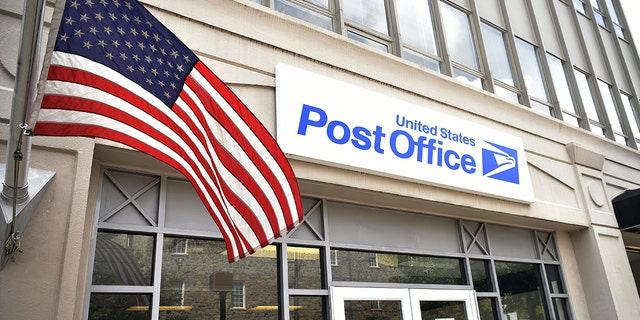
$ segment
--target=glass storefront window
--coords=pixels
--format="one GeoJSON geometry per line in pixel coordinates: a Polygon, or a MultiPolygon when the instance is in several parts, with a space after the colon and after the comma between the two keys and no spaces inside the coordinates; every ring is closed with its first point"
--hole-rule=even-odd
{"type": "Polygon", "coordinates": [[[470,259],[470,269],[472,277],[474,290],[481,292],[494,292],[489,268],[489,262],[485,260],[478,260],[470,259]]]}
{"type": "Polygon", "coordinates": [[[498,320],[498,314],[496,304],[496,299],[487,297],[477,297],[480,320],[498,320]]]}
{"type": "Polygon", "coordinates": [[[320,250],[319,248],[296,247],[290,246],[287,249],[289,288],[296,289],[322,289],[322,284],[320,250]]]}
{"type": "Polygon", "coordinates": [[[327,319],[327,316],[325,308],[325,302],[326,298],[322,296],[289,296],[289,316],[290,320],[303,320],[312,319],[323,320],[327,319]]]}
{"type": "Polygon", "coordinates": [[[506,262],[496,261],[495,266],[502,307],[503,318],[508,319],[535,319],[539,320],[548,319],[545,310],[542,284],[538,265],[530,263],[506,262]]]}
{"type": "Polygon", "coordinates": [[[150,311],[149,307],[151,299],[151,294],[106,294],[92,293],[90,299],[90,306],[88,319],[95,320],[110,320],[114,319],[131,320],[147,320],[150,316],[150,311]]]}
{"type": "Polygon", "coordinates": [[[147,286],[151,285],[151,280],[154,250],[153,251],[154,236],[117,233],[98,232],[97,237],[92,279],[92,285],[114,285],[147,286]]]}
{"type": "Polygon", "coordinates": [[[165,237],[163,243],[162,274],[160,292],[160,319],[219,319],[222,313],[228,320],[241,319],[278,319],[278,295],[273,293],[278,292],[277,273],[277,251],[275,246],[268,246],[250,256],[231,264],[227,261],[226,244],[222,241],[199,239],[188,239],[188,249],[186,253],[178,254],[173,253],[173,247],[181,238],[165,237]]]}
{"type": "Polygon", "coordinates": [[[345,312],[345,319],[348,320],[371,319],[402,319],[401,302],[393,300],[345,300],[344,304],[345,312]]]}
{"type": "Polygon", "coordinates": [[[466,281],[462,259],[452,258],[408,255],[392,253],[376,253],[377,265],[373,266],[371,262],[371,252],[364,251],[338,250],[340,265],[332,267],[332,277],[334,281],[370,282],[387,283],[443,284],[454,285],[465,285],[466,281]]]}

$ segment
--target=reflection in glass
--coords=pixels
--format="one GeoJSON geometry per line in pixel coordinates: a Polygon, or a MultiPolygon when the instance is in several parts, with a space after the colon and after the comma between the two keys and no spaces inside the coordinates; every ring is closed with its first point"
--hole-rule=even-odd
{"type": "Polygon", "coordinates": [[[602,81],[603,80],[598,80],[599,89],[602,95],[603,100],[606,112],[615,135],[616,139],[619,143],[626,144],[626,140],[624,136],[621,136],[623,132],[621,122],[617,110],[615,102],[612,95],[612,87],[608,84],[602,81]]]}
{"type": "Polygon", "coordinates": [[[426,56],[413,51],[412,50],[404,49],[403,51],[403,55],[405,59],[439,73],[440,71],[440,66],[439,61],[433,59],[426,56]]]}
{"type": "Polygon", "coordinates": [[[569,313],[567,306],[567,299],[556,298],[552,300],[554,305],[554,309],[555,315],[557,320],[570,320],[569,313]]]}
{"type": "Polygon", "coordinates": [[[516,46],[522,69],[525,85],[528,90],[530,95],[537,98],[548,102],[548,98],[544,80],[542,74],[540,65],[536,49],[534,46],[516,37],[516,46]]]}
{"type": "Polygon", "coordinates": [[[481,79],[477,76],[467,72],[461,70],[453,67],[452,74],[453,72],[452,77],[457,80],[461,82],[466,83],[474,87],[479,89],[483,89],[483,84],[481,79]]]}
{"type": "Polygon", "coordinates": [[[387,52],[388,48],[387,49],[387,45],[381,43],[362,36],[358,34],[348,31],[348,36],[349,38],[365,44],[373,47],[382,51],[387,52]]]}
{"type": "Polygon", "coordinates": [[[489,271],[489,262],[486,260],[478,260],[470,259],[470,268],[472,276],[474,289],[479,292],[494,292],[489,271]]]}
{"type": "Polygon", "coordinates": [[[589,119],[599,122],[599,117],[597,113],[594,101],[586,74],[574,69],[574,72],[582,101],[585,111],[589,119]]]}
{"type": "Polygon", "coordinates": [[[345,319],[348,320],[374,319],[403,320],[402,316],[401,301],[385,300],[345,300],[344,305],[345,319]]]}
{"type": "Polygon", "coordinates": [[[275,0],[275,10],[311,23],[327,30],[333,31],[332,19],[329,17],[313,11],[291,2],[286,0],[275,0]]]}
{"type": "Polygon", "coordinates": [[[322,286],[320,252],[320,248],[306,248],[289,246],[287,249],[289,288],[296,289],[321,289],[322,286]]]}
{"type": "Polygon", "coordinates": [[[420,301],[421,319],[425,320],[429,319],[455,319],[466,320],[467,318],[466,310],[464,301],[420,301]]]}
{"type": "Polygon", "coordinates": [[[453,61],[463,65],[474,70],[479,71],[479,66],[475,47],[471,30],[470,22],[467,14],[441,1],[442,16],[446,40],[447,45],[453,61]]]}
{"type": "Polygon", "coordinates": [[[322,320],[327,319],[325,304],[325,297],[319,296],[296,296],[290,295],[289,300],[289,315],[291,320],[322,320]]]}
{"type": "Polygon", "coordinates": [[[149,286],[151,282],[154,237],[152,236],[99,232],[97,236],[95,256],[92,280],[92,285],[116,285],[149,286]]]}
{"type": "Polygon", "coordinates": [[[575,108],[565,72],[563,61],[556,57],[548,53],[547,54],[547,60],[549,65],[551,76],[555,90],[556,95],[560,106],[563,111],[563,116],[564,120],[570,123],[574,121],[575,117],[578,113],[575,108]]]}
{"type": "Polygon", "coordinates": [[[408,255],[391,253],[377,253],[377,267],[373,268],[370,265],[370,252],[363,251],[338,250],[340,266],[332,266],[332,277],[334,281],[372,282],[387,283],[445,284],[456,285],[466,285],[466,277],[461,259],[437,257],[408,255]]]}
{"type": "Polygon", "coordinates": [[[520,103],[518,94],[514,92],[501,87],[496,85],[494,88],[495,88],[495,94],[503,98],[513,102],[516,103],[520,103]]]}
{"type": "Polygon", "coordinates": [[[150,315],[149,307],[151,299],[151,294],[104,294],[92,293],[90,299],[90,303],[88,320],[110,320],[114,319],[133,320],[145,320],[149,319],[150,315]]]}
{"type": "Polygon", "coordinates": [[[484,41],[490,68],[493,78],[511,86],[514,86],[513,76],[509,56],[508,56],[505,42],[503,32],[490,26],[483,22],[482,27],[482,34],[484,41]]]}
{"type": "Polygon", "coordinates": [[[623,105],[625,113],[627,116],[632,133],[636,139],[640,139],[640,127],[636,119],[636,115],[633,111],[631,103],[633,97],[630,96],[623,93],[621,93],[621,98],[623,105]]]}
{"type": "Polygon", "coordinates": [[[547,315],[543,303],[543,294],[541,280],[538,265],[527,263],[503,262],[495,261],[496,272],[501,299],[503,319],[521,319],[540,320],[547,319],[547,315]]]}
{"type": "Polygon", "coordinates": [[[172,246],[177,238],[166,236],[163,242],[162,274],[160,292],[160,320],[178,319],[220,319],[222,314],[229,320],[250,319],[278,319],[278,296],[277,271],[277,251],[275,246],[268,246],[245,258],[230,264],[227,259],[226,244],[222,241],[199,239],[188,239],[188,254],[172,254],[172,246]]]}
{"type": "Polygon", "coordinates": [[[349,1],[342,1],[345,18],[384,34],[388,35],[387,23],[384,0],[349,0],[349,1]]]}
{"type": "Polygon", "coordinates": [[[550,292],[553,294],[565,293],[560,273],[558,265],[545,265],[545,270],[547,275],[549,288],[550,292]]]}
{"type": "Polygon", "coordinates": [[[399,26],[403,42],[415,48],[426,52],[435,56],[438,56],[437,40],[432,17],[431,4],[429,0],[420,1],[408,0],[397,0],[396,4],[398,13],[399,26]]]}
{"type": "Polygon", "coordinates": [[[482,320],[498,320],[498,314],[496,305],[496,301],[494,298],[482,297],[477,298],[480,318],[482,320]]]}

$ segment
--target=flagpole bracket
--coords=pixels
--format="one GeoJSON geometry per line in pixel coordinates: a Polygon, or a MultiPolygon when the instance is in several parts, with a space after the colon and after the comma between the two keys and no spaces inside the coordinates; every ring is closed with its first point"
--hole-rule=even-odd
{"type": "MultiPolygon", "coordinates": [[[[25,230],[29,221],[34,214],[46,190],[55,176],[55,172],[40,169],[30,168],[28,175],[28,184],[19,193],[23,191],[26,196],[17,202],[5,197],[0,197],[0,211],[2,211],[0,222],[0,245],[2,245],[0,252],[0,271],[4,269],[9,260],[15,260],[17,254],[21,252],[21,239],[25,234],[25,230]]],[[[5,174],[7,168],[6,164],[0,164],[0,176],[5,174]]]]}

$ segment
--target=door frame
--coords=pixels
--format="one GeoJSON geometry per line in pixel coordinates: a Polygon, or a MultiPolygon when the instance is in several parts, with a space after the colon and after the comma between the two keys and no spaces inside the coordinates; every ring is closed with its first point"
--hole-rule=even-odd
{"type": "Polygon", "coordinates": [[[344,300],[382,300],[401,301],[402,320],[421,320],[420,305],[419,301],[464,301],[466,308],[468,320],[479,320],[479,314],[475,291],[466,289],[435,289],[401,288],[365,287],[331,287],[332,315],[331,319],[336,320],[345,320],[344,300]]]}

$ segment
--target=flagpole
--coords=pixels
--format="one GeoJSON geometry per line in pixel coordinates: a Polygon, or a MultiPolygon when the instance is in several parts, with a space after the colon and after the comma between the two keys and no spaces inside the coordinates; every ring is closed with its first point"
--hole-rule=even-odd
{"type": "Polygon", "coordinates": [[[25,0],[23,14],[21,34],[21,40],[19,52],[9,128],[6,168],[2,191],[2,196],[12,200],[25,199],[28,195],[28,176],[30,147],[30,139],[27,133],[31,130],[26,125],[27,118],[33,110],[33,105],[36,96],[39,68],[40,47],[45,0],[25,0]]]}

